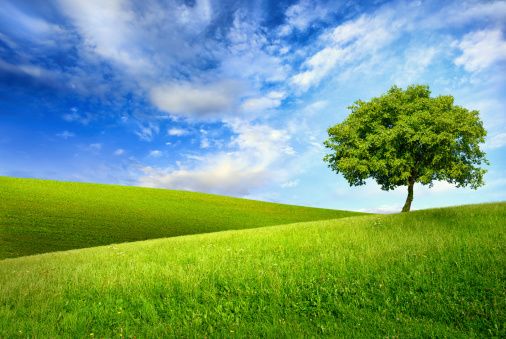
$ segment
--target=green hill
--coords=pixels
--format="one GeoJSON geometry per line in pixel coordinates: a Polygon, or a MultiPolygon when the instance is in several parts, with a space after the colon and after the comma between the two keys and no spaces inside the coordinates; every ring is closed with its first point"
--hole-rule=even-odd
{"type": "Polygon", "coordinates": [[[417,211],[393,215],[374,215],[178,237],[120,244],[10,259],[0,260],[0,338],[266,338],[502,338],[506,335],[506,202],[417,211]]]}
{"type": "Polygon", "coordinates": [[[87,247],[167,237],[286,224],[295,222],[331,219],[360,215],[361,213],[278,204],[206,194],[168,190],[121,186],[78,183],[4,177],[0,177],[0,259],[87,247]]]}

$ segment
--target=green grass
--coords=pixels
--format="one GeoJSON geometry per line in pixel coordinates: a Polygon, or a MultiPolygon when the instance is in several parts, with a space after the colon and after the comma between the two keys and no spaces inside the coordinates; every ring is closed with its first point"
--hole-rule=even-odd
{"type": "Polygon", "coordinates": [[[312,338],[327,337],[352,338],[505,338],[506,331],[506,202],[409,212],[401,214],[357,217],[161,239],[60,252],[0,261],[0,338],[174,338],[312,338]]]}
{"type": "Polygon", "coordinates": [[[278,204],[206,194],[178,191],[134,187],[78,183],[4,177],[0,177],[0,259],[110,244],[176,236],[286,224],[295,222],[331,219],[365,214],[361,213],[278,204]]]}

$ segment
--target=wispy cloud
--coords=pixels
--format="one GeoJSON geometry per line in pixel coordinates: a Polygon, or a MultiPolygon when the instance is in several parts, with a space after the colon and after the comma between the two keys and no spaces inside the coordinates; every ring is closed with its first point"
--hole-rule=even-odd
{"type": "Polygon", "coordinates": [[[159,132],[159,126],[155,123],[151,121],[148,122],[144,124],[139,124],[139,130],[135,132],[135,133],[141,140],[150,142],[159,132]]]}
{"type": "Polygon", "coordinates": [[[456,46],[462,51],[462,55],[455,59],[455,64],[459,66],[463,66],[466,70],[471,72],[476,71],[480,71],[487,68],[496,62],[502,61],[506,61],[506,40],[504,40],[502,30],[494,29],[492,30],[481,30],[466,34],[460,42],[456,43],[456,46]]]}
{"type": "Polygon", "coordinates": [[[288,182],[286,182],[280,185],[281,189],[282,188],[296,187],[298,185],[299,181],[299,179],[296,179],[296,180],[288,182]]]}
{"type": "Polygon", "coordinates": [[[500,148],[506,146],[506,133],[499,133],[487,139],[483,148],[486,149],[493,149],[500,148]]]}
{"type": "Polygon", "coordinates": [[[201,141],[200,147],[202,148],[206,148],[210,147],[210,143],[209,139],[205,138],[204,137],[201,141]]]}
{"type": "Polygon", "coordinates": [[[144,43],[139,40],[147,27],[142,27],[142,21],[136,20],[141,17],[136,14],[130,2],[117,0],[104,2],[96,0],[83,1],[59,0],[60,5],[63,10],[73,21],[84,41],[85,57],[92,58],[93,54],[114,62],[130,73],[150,73],[154,72],[153,64],[146,57],[143,52],[144,43]]]}
{"type": "Polygon", "coordinates": [[[246,123],[238,123],[230,126],[236,134],[228,146],[229,150],[212,153],[200,158],[197,166],[192,169],[188,169],[184,166],[168,171],[163,170],[150,166],[141,166],[140,169],[146,174],[140,177],[140,183],[144,186],[186,190],[238,196],[244,196],[250,194],[251,190],[261,187],[273,181],[281,180],[287,175],[280,165],[286,157],[293,156],[294,151],[289,144],[290,138],[284,130],[277,130],[265,125],[250,125],[246,123]]]}
{"type": "Polygon", "coordinates": [[[190,133],[191,132],[185,129],[179,128],[172,128],[168,130],[168,134],[171,136],[181,136],[186,135],[190,133]]]}
{"type": "Polygon", "coordinates": [[[465,2],[459,1],[448,1],[440,6],[438,11],[427,12],[423,12],[424,15],[419,17],[415,25],[422,29],[437,30],[443,28],[461,28],[468,24],[489,25],[494,26],[503,22],[506,15],[506,2],[502,1],[469,1],[465,2]]]}
{"type": "Polygon", "coordinates": [[[95,155],[99,155],[101,150],[102,150],[103,144],[101,143],[93,143],[87,146],[83,146],[82,148],[87,151],[90,152],[95,155]]]}
{"type": "Polygon", "coordinates": [[[274,108],[280,106],[285,96],[285,93],[281,92],[272,91],[263,97],[251,98],[246,99],[242,104],[240,108],[246,111],[263,111],[274,108]]]}
{"type": "Polygon", "coordinates": [[[319,28],[320,25],[327,24],[331,21],[332,16],[341,11],[343,7],[351,5],[350,3],[335,1],[337,2],[330,2],[302,0],[290,6],[289,6],[285,12],[285,23],[279,27],[279,35],[282,37],[295,33],[303,33],[312,28],[319,28]]]}
{"type": "Polygon", "coordinates": [[[417,81],[426,71],[426,70],[434,60],[440,52],[439,50],[439,46],[433,46],[427,47],[418,45],[418,46],[408,49],[404,53],[404,57],[405,61],[403,67],[399,67],[397,73],[393,79],[395,84],[399,86],[407,86],[417,81]]]}
{"type": "Polygon", "coordinates": [[[87,125],[91,122],[96,120],[97,116],[88,112],[86,112],[83,114],[79,113],[79,110],[76,108],[72,108],[70,113],[67,113],[62,116],[63,119],[68,122],[75,122],[79,123],[83,125],[87,125]]]}
{"type": "MultiPolygon", "coordinates": [[[[378,214],[387,214],[398,213],[402,211],[402,209],[403,205],[399,204],[389,205],[384,204],[379,207],[370,207],[359,209],[358,212],[362,212],[378,214]]],[[[413,210],[417,210],[414,208],[410,209],[413,210]]]]}
{"type": "Polygon", "coordinates": [[[61,133],[56,134],[56,136],[63,137],[61,138],[67,139],[71,137],[75,137],[75,133],[70,132],[66,131],[64,131],[61,133]]]}
{"type": "MultiPolygon", "coordinates": [[[[306,0],[284,2],[199,0],[195,1],[71,0],[50,0],[43,2],[5,0],[0,9],[1,71],[5,80],[0,87],[0,109],[11,109],[10,114],[22,114],[41,123],[41,129],[31,131],[34,139],[39,131],[73,141],[63,143],[69,154],[76,154],[75,146],[84,151],[79,154],[95,159],[111,156],[106,160],[120,169],[125,154],[142,158],[142,174],[132,169],[129,183],[232,195],[274,197],[281,200],[322,194],[328,184],[329,170],[322,161],[326,128],[344,119],[348,112],[346,107],[354,101],[381,94],[394,83],[403,86],[416,82],[429,84],[434,93],[453,93],[462,106],[479,110],[489,134],[484,148],[499,153],[504,146],[504,78],[506,1],[382,1],[378,2],[306,0]],[[100,143],[90,144],[88,137],[98,135],[100,143]]],[[[377,206],[364,200],[382,193],[377,189],[350,191],[347,185],[341,198],[358,201],[361,206],[377,206]]],[[[435,193],[455,194],[451,188],[435,186],[435,193]]],[[[12,154],[29,153],[28,147],[20,146],[12,154]]],[[[20,137],[8,134],[10,146],[20,137]]],[[[93,175],[102,178],[96,169],[93,175]]]]}
{"type": "Polygon", "coordinates": [[[373,15],[363,15],[358,19],[345,22],[329,32],[320,37],[323,47],[304,61],[303,66],[306,69],[291,78],[292,83],[304,90],[308,90],[310,87],[318,85],[326,76],[338,66],[343,66],[352,63],[356,63],[368,56],[374,55],[375,52],[391,43],[398,35],[400,30],[405,24],[405,18],[396,16],[394,11],[387,10],[373,15]]]}
{"type": "Polygon", "coordinates": [[[199,85],[189,83],[175,84],[155,87],[151,90],[150,97],[153,104],[161,110],[172,114],[193,117],[208,117],[214,114],[226,112],[231,112],[231,110],[236,104],[240,96],[240,92],[241,84],[234,80],[224,80],[213,84],[199,85]]]}

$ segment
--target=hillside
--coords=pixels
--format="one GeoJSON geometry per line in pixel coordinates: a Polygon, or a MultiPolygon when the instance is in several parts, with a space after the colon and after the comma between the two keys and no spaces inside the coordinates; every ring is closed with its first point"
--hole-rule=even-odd
{"type": "Polygon", "coordinates": [[[122,186],[79,183],[5,177],[0,177],[0,259],[24,256],[42,253],[149,239],[278,225],[306,221],[311,221],[340,218],[365,214],[361,213],[287,205],[248,200],[200,193],[122,186]]]}
{"type": "Polygon", "coordinates": [[[52,337],[79,338],[195,338],[312,338],[319,337],[358,338],[506,338],[506,202],[426,210],[394,215],[380,215],[301,223],[236,231],[230,231],[120,244],[4,260],[0,261],[0,338],[48,338],[52,337]]]}

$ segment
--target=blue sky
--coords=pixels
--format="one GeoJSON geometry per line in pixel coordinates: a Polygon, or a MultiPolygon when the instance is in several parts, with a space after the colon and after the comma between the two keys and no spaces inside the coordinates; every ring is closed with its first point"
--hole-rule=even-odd
{"type": "Polygon", "coordinates": [[[400,211],[408,194],[406,186],[384,193],[374,181],[353,188],[322,161],[326,151],[321,143],[328,138],[326,129],[345,119],[353,102],[381,95],[394,85],[404,88],[412,83],[429,84],[433,95],[452,94],[456,104],[479,112],[488,133],[484,147],[489,163],[485,186],[475,190],[438,182],[431,188],[415,184],[413,209],[506,200],[506,1],[351,1],[117,0],[0,0],[0,175],[7,176],[141,186],[194,191],[299,205],[384,213],[400,211]]]}

